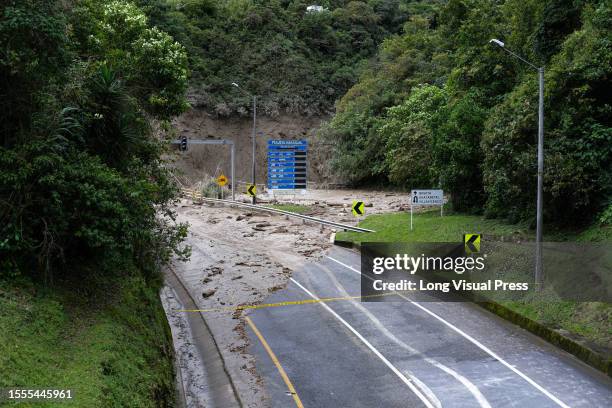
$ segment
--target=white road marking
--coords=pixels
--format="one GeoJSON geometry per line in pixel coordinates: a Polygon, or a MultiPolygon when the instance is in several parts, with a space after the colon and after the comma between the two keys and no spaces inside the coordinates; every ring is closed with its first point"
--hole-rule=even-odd
{"type": "MultiPolygon", "coordinates": [[[[474,344],[522,378],[545,395],[550,399],[561,407],[566,408],[570,408],[570,406],[566,404],[526,375],[502,358],[497,354],[474,338],[441,317],[418,303],[411,300],[399,293],[396,294],[441,322],[474,344]]],[[[344,263],[329,256],[325,256],[329,259],[360,275],[362,275],[360,271],[344,263]]]]}
{"type": "Polygon", "coordinates": [[[410,372],[406,370],[402,373],[407,373],[410,380],[414,382],[419,389],[424,393],[426,398],[433,404],[435,408],[443,408],[441,402],[429,387],[415,376],[410,373],[410,372]]]}
{"type": "MultiPolygon", "coordinates": [[[[430,402],[416,386],[399,370],[388,360],[370,343],[356,330],[324,302],[318,303],[329,312],[348,329],[382,361],[387,367],[391,369],[396,376],[409,387],[428,408],[436,408],[436,406],[430,402]]],[[[289,279],[299,287],[312,298],[318,300],[318,297],[312,293],[293,278],[289,279]]]]}
{"type": "MultiPolygon", "coordinates": [[[[452,376],[465,387],[473,396],[482,408],[492,408],[488,401],[475,384],[471,382],[465,377],[449,367],[432,358],[426,356],[403,341],[397,337],[383,325],[383,323],[358,301],[353,298],[348,300],[367,317],[381,332],[384,335],[402,348],[408,351],[412,354],[421,358],[428,363],[452,376]]],[[[348,293],[336,278],[330,269],[322,265],[320,265],[341,294],[348,296],[348,293]]],[[[427,387],[424,391],[432,394],[437,399],[432,391],[427,387]]],[[[415,379],[417,377],[411,374],[411,378],[415,379]]]]}

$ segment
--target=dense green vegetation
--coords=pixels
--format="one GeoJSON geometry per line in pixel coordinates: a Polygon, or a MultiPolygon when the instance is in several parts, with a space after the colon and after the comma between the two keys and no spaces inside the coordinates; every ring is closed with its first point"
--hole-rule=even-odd
{"type": "MultiPolygon", "coordinates": [[[[268,117],[283,114],[322,115],[336,112],[319,136],[336,144],[333,168],[352,184],[383,183],[401,188],[440,187],[450,193],[454,210],[480,214],[447,216],[441,225],[437,217],[418,215],[419,233],[409,234],[405,214],[368,217],[362,224],[380,231],[372,240],[455,239],[464,232],[527,233],[534,217],[537,78],[533,70],[487,42],[498,36],[513,50],[546,69],[546,128],[545,221],[562,225],[595,225],[570,239],[609,240],[612,221],[611,34],[612,8],[609,0],[421,0],[321,0],[322,12],[307,12],[308,0],[0,0],[0,312],[0,386],[70,386],[84,406],[172,406],[172,372],[167,329],[156,293],[161,283],[159,269],[174,256],[185,257],[186,226],[176,222],[173,207],[178,191],[163,160],[172,130],[169,120],[188,109],[187,88],[192,104],[220,116],[249,115],[251,98],[230,85],[232,81],[260,96],[259,111],[268,117]]],[[[511,306],[519,312],[598,341],[609,341],[610,306],[535,301],[511,306]]],[[[278,206],[296,212],[308,212],[305,206],[278,206]]]]}
{"type": "Polygon", "coordinates": [[[412,1],[408,0],[321,1],[285,0],[137,0],[152,22],[175,37],[188,51],[192,74],[190,93],[193,104],[221,116],[250,114],[250,96],[231,86],[232,81],[260,97],[259,112],[272,117],[284,113],[311,115],[330,112],[336,100],[336,115],[319,134],[322,139],[336,143],[333,171],[353,184],[384,183],[402,188],[441,187],[450,193],[455,210],[478,212],[515,222],[532,220],[534,215],[537,114],[537,72],[488,42],[499,36],[509,48],[546,70],[546,150],[545,198],[547,223],[584,225],[597,217],[608,223],[612,184],[612,143],[610,95],[610,5],[608,0],[491,1],[487,0],[412,1]],[[305,9],[313,3],[325,7],[322,12],[309,12],[305,9]]]}
{"type": "Polygon", "coordinates": [[[132,277],[115,284],[106,286],[104,294],[93,297],[75,287],[58,289],[52,293],[30,284],[15,286],[12,282],[0,281],[0,384],[1,388],[47,389],[51,387],[72,390],[72,402],[51,402],[15,403],[20,407],[55,407],[64,405],[83,407],[174,407],[174,386],[171,337],[156,289],[141,278],[132,277]]]}
{"type": "Polygon", "coordinates": [[[384,40],[376,57],[363,72],[358,83],[338,102],[336,115],[321,132],[321,138],[337,142],[334,169],[354,184],[382,181],[403,188],[429,188],[439,186],[449,192],[455,210],[480,212],[511,221],[533,220],[535,210],[537,110],[538,85],[536,71],[488,42],[492,38],[501,38],[508,48],[545,69],[545,221],[554,223],[579,225],[593,221],[599,212],[602,223],[610,223],[612,188],[612,107],[610,103],[612,62],[611,34],[612,8],[609,1],[509,0],[494,2],[486,0],[450,0],[435,10],[434,14],[415,15],[404,25],[403,32],[384,40]]]}
{"type": "MultiPolygon", "coordinates": [[[[337,241],[355,242],[461,242],[464,233],[481,233],[488,237],[523,238],[533,239],[533,232],[528,230],[526,225],[509,224],[492,219],[486,219],[481,216],[458,214],[448,214],[441,218],[437,211],[414,214],[414,229],[410,231],[410,213],[396,213],[371,215],[358,224],[362,227],[371,229],[377,232],[367,234],[351,232],[338,233],[336,237],[337,241]]],[[[609,355],[612,351],[612,304],[599,302],[579,302],[560,299],[554,292],[553,291],[533,292],[519,300],[514,300],[501,298],[496,301],[513,311],[556,330],[565,330],[573,337],[609,355]]],[[[567,240],[612,242],[612,227],[599,227],[593,226],[572,236],[559,235],[554,231],[544,239],[558,240],[563,238],[567,240]]],[[[514,265],[505,278],[512,281],[516,273],[527,273],[531,277],[531,253],[509,253],[504,255],[506,265],[514,265]]]]}
{"type": "Polygon", "coordinates": [[[191,81],[193,104],[223,116],[248,114],[252,106],[249,97],[230,85],[235,81],[251,93],[262,95],[259,105],[260,112],[270,116],[287,113],[308,115],[330,113],[334,103],[356,80],[363,62],[374,54],[382,39],[401,30],[402,24],[413,14],[427,12],[437,1],[378,0],[349,1],[345,0],[330,0],[314,1],[292,0],[138,0],[153,22],[171,34],[188,49],[193,76],[191,81]],[[307,12],[306,7],[313,4],[318,4],[326,8],[321,12],[307,12]]]}
{"type": "Polygon", "coordinates": [[[186,233],[186,225],[176,224],[172,206],[178,192],[162,159],[169,119],[188,108],[184,97],[188,76],[186,51],[166,33],[150,25],[144,12],[130,1],[74,0],[3,0],[0,7],[0,236],[0,386],[73,388],[78,406],[123,407],[172,406],[174,398],[172,352],[168,329],[157,293],[161,284],[160,267],[174,255],[187,256],[189,251],[180,245],[186,233]]]}
{"type": "Polygon", "coordinates": [[[131,3],[119,0],[108,2],[85,0],[74,2],[28,0],[9,3],[2,11],[0,23],[0,42],[6,46],[0,56],[0,193],[0,269],[6,274],[44,278],[48,284],[55,278],[63,278],[72,273],[84,278],[86,272],[101,275],[117,271],[120,259],[146,273],[152,273],[176,251],[186,226],[175,225],[170,205],[177,192],[161,159],[165,146],[152,132],[151,119],[166,120],[185,109],[184,93],[187,85],[186,52],[168,34],[148,25],[146,15],[131,3]]]}

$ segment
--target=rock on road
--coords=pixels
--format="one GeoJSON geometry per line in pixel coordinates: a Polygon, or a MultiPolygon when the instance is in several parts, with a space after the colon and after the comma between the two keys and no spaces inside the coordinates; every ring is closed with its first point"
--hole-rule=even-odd
{"type": "MultiPolygon", "coordinates": [[[[221,207],[198,206],[185,201],[179,211],[179,219],[192,224],[188,243],[194,248],[190,262],[175,264],[175,271],[188,290],[215,339],[226,370],[244,407],[479,407],[612,407],[612,380],[566,353],[471,303],[411,302],[401,298],[391,302],[363,302],[354,298],[360,295],[359,253],[329,245],[330,230],[291,219],[221,207]],[[236,310],[240,305],[259,305],[257,309],[236,310]],[[330,302],[312,302],[317,298],[341,298],[330,302]],[[265,305],[283,303],[272,308],[265,305]]],[[[337,205],[329,206],[327,217],[346,217],[337,205]]],[[[390,210],[398,204],[395,197],[384,195],[390,210]]]]}

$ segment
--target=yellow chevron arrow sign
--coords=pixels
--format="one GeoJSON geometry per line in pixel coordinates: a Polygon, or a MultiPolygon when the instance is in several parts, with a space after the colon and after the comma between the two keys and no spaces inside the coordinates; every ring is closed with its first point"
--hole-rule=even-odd
{"type": "Polygon", "coordinates": [[[256,185],[248,185],[247,188],[247,194],[248,194],[253,197],[257,196],[256,195],[256,185]]]}
{"type": "Polygon", "coordinates": [[[364,202],[360,201],[354,201],[352,207],[352,213],[356,216],[363,216],[365,213],[365,207],[364,202]]]}

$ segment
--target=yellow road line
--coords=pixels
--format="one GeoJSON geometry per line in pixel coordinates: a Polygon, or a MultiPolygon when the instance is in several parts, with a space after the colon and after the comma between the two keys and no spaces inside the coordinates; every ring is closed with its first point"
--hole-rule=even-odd
{"type": "Polygon", "coordinates": [[[247,316],[245,319],[253,331],[259,339],[261,343],[267,352],[274,364],[278,370],[282,378],[289,390],[293,398],[295,403],[298,408],[304,408],[302,403],[294,387],[276,356],[266,341],[263,336],[249,317],[247,316]]]}
{"type": "Polygon", "coordinates": [[[309,304],[325,302],[337,301],[341,300],[362,299],[395,295],[397,293],[385,293],[381,294],[377,294],[361,296],[332,297],[328,298],[312,299],[308,299],[296,301],[287,301],[275,303],[254,305],[243,305],[232,307],[227,307],[204,309],[195,309],[173,310],[176,312],[211,312],[230,311],[250,309],[255,309],[275,307],[309,304]]]}

